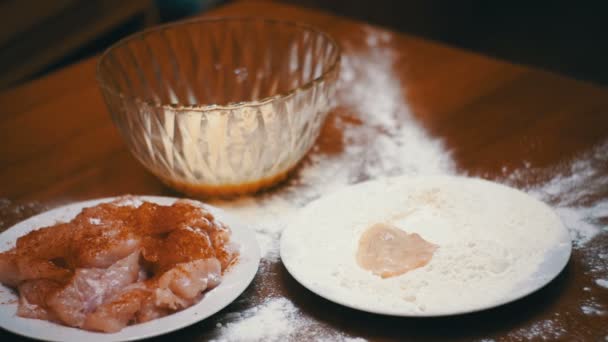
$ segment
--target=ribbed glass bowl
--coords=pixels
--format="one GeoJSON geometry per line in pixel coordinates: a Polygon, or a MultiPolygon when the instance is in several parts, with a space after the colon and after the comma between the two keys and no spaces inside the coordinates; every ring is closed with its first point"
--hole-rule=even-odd
{"type": "Polygon", "coordinates": [[[313,145],[332,103],[339,69],[339,47],[328,35],[305,25],[257,18],[230,18],[226,19],[192,20],[158,27],[124,39],[106,51],[99,60],[97,74],[99,84],[114,121],[134,156],[149,170],[170,186],[188,194],[198,196],[229,195],[253,192],[282,180],[296,165],[313,145]]]}

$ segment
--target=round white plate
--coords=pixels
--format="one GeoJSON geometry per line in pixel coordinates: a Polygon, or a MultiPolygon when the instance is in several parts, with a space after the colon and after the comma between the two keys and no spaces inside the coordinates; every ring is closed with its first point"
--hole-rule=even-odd
{"type": "Polygon", "coordinates": [[[282,233],[280,249],[282,261],[290,274],[302,285],[318,295],[336,303],[359,310],[380,314],[409,317],[428,317],[468,313],[495,307],[521,298],[539,289],[556,277],[567,264],[572,249],[569,233],[553,210],[543,203],[518,190],[503,185],[479,179],[445,176],[401,177],[380,179],[349,186],[311,202],[294,217],[282,233]],[[430,262],[425,266],[396,277],[383,279],[359,267],[355,257],[359,239],[363,231],[374,223],[387,221],[408,232],[417,233],[427,240],[439,246],[430,262]]]}
{"type": "MultiPolygon", "coordinates": [[[[162,334],[182,328],[202,320],[214,314],[232,302],[243,292],[253,279],[257,271],[260,258],[260,252],[254,232],[246,227],[236,219],[215,207],[204,205],[218,219],[228,225],[232,231],[232,238],[239,246],[239,262],[230,269],[224,276],[220,285],[206,293],[202,300],[191,307],[159,319],[140,324],[129,326],[119,332],[110,334],[91,332],[84,330],[72,328],[41,320],[23,318],[16,316],[17,305],[15,292],[0,284],[0,327],[17,334],[41,340],[90,342],[101,341],[125,341],[145,338],[162,334]]],[[[48,211],[28,219],[12,227],[0,235],[0,251],[4,251],[13,247],[17,238],[40,227],[54,224],[60,221],[69,221],[79,213],[83,208],[93,206],[103,202],[113,201],[118,198],[107,198],[75,203],[48,211]]],[[[150,196],[138,196],[134,199],[165,205],[171,205],[177,198],[150,196]]]]}

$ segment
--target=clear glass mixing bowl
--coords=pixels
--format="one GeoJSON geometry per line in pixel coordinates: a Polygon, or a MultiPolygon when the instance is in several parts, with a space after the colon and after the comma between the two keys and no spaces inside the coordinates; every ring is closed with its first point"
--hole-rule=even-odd
{"type": "Polygon", "coordinates": [[[331,107],[339,70],[340,53],[336,42],[326,34],[306,25],[258,18],[229,18],[225,19],[199,19],[170,24],[142,32],[122,40],[107,50],[100,58],[97,71],[98,82],[113,119],[134,156],[149,170],[167,184],[187,194],[198,196],[229,195],[253,192],[284,179],[312,146],[331,107]]]}

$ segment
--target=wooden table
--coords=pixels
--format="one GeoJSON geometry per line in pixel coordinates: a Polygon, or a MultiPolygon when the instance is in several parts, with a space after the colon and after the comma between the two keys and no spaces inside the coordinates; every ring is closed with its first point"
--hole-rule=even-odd
{"type": "MultiPolygon", "coordinates": [[[[596,151],[608,137],[608,90],[545,72],[499,61],[326,14],[269,3],[246,3],[229,4],[207,15],[256,15],[305,22],[319,27],[333,35],[343,47],[345,58],[387,50],[394,56],[387,73],[397,79],[414,121],[434,137],[440,138],[451,153],[459,173],[500,180],[515,170],[542,170],[522,174],[517,186],[533,185],[567,169],[568,161],[595,147],[596,151]]],[[[95,59],[88,59],[41,79],[0,94],[0,228],[5,228],[42,210],[78,200],[125,194],[176,195],[144,170],[129,153],[112,123],[95,82],[95,59]]],[[[548,286],[525,299],[488,311],[461,316],[427,319],[391,318],[362,313],[333,304],[307,291],[290,277],[280,262],[267,264],[240,300],[210,319],[161,338],[168,340],[203,340],[216,336],[216,322],[226,322],[226,313],[250,307],[271,295],[287,296],[316,327],[329,333],[337,331],[373,340],[478,340],[489,338],[508,341],[541,338],[587,341],[603,340],[608,333],[608,290],[593,283],[598,276],[608,277],[607,260],[589,263],[590,254],[608,250],[608,231],[604,230],[594,240],[576,249],[566,270],[548,286]],[[594,314],[584,313],[580,306],[591,297],[601,310],[594,314]],[[547,324],[553,324],[559,332],[551,332],[547,324]]],[[[331,115],[313,154],[340,155],[347,143],[335,123],[347,121],[363,125],[357,109],[346,104],[331,115]]],[[[586,201],[608,199],[608,182],[596,182],[588,185],[586,201]]],[[[595,164],[596,180],[608,176],[608,163],[605,154],[597,152],[595,164]]],[[[347,94],[351,85],[342,83],[340,93],[347,94]]],[[[312,337],[306,331],[299,331],[296,338],[312,337]]],[[[13,335],[0,331],[0,341],[13,335]]],[[[598,225],[606,225],[605,213],[598,225]]],[[[300,177],[297,171],[291,181],[300,177]]]]}

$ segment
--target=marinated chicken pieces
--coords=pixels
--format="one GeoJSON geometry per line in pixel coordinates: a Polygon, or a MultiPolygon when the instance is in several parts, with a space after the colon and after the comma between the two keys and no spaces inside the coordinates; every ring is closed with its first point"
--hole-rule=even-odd
{"type": "Polygon", "coordinates": [[[198,302],[206,291],[218,285],[225,270],[236,261],[238,254],[230,241],[230,230],[204,209],[188,201],[177,201],[171,207],[145,202],[137,207],[112,202],[85,209],[69,223],[61,223],[34,231],[18,239],[15,248],[0,254],[0,282],[17,290],[20,296],[17,314],[22,317],[42,319],[93,331],[116,332],[130,324],[145,322],[186,308],[198,302]]]}

